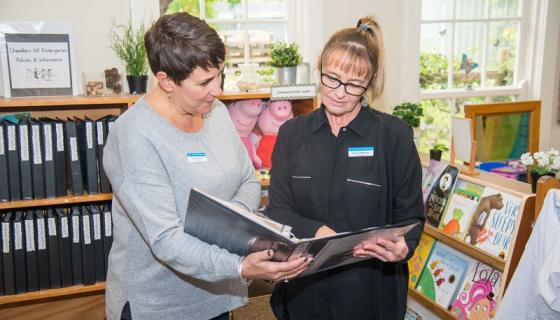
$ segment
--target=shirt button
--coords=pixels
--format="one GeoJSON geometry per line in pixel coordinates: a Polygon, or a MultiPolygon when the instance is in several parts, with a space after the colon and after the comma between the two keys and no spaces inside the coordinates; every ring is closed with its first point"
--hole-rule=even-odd
{"type": "Polygon", "coordinates": [[[341,129],[343,130],[341,131],[346,132],[347,130],[347,128],[345,127],[341,129]]]}

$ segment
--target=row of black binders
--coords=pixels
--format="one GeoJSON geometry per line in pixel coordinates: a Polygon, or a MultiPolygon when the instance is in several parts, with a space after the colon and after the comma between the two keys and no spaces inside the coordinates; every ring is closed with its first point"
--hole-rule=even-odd
{"type": "Polygon", "coordinates": [[[1,212],[2,235],[1,239],[2,251],[0,267],[0,295],[9,295],[53,288],[58,288],[82,284],[87,286],[106,279],[108,255],[112,242],[112,230],[111,203],[106,203],[66,207],[53,207],[25,210],[1,212]]]}
{"type": "Polygon", "coordinates": [[[103,149],[111,125],[117,117],[110,115],[97,120],[75,118],[66,120],[45,118],[36,119],[25,117],[17,123],[6,120],[0,120],[0,201],[9,201],[60,197],[70,194],[76,195],[91,194],[102,192],[111,192],[109,181],[104,171],[102,161],[103,149]]]}

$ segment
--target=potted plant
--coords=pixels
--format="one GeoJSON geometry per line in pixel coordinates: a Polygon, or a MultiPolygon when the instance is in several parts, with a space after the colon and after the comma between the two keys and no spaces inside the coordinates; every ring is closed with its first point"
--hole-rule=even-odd
{"type": "Polygon", "coordinates": [[[277,76],[279,84],[296,84],[297,65],[301,63],[302,58],[299,52],[299,46],[295,43],[276,42],[272,46],[270,53],[271,62],[270,65],[277,68],[277,76]]]}
{"type": "Polygon", "coordinates": [[[448,151],[449,149],[445,144],[441,143],[439,143],[436,141],[433,145],[431,149],[429,151],[430,155],[430,159],[440,161],[443,151],[448,151]]]}
{"type": "Polygon", "coordinates": [[[145,28],[143,23],[139,25],[137,29],[132,26],[132,22],[130,19],[127,25],[117,25],[113,22],[110,35],[111,43],[111,47],[120,59],[124,62],[127,76],[126,76],[129,88],[131,94],[140,94],[146,92],[147,84],[147,77],[148,65],[146,51],[144,43],[144,38],[145,28]]]}
{"type": "Polygon", "coordinates": [[[552,148],[548,151],[544,152],[536,152],[532,154],[528,152],[521,155],[521,164],[528,166],[531,176],[532,191],[536,193],[536,183],[540,177],[546,175],[554,177],[560,170],[560,152],[552,148]]]}
{"type": "Polygon", "coordinates": [[[419,103],[404,102],[394,107],[392,114],[397,117],[409,124],[413,128],[414,134],[414,140],[417,147],[418,147],[419,133],[420,135],[419,129],[421,117],[423,116],[423,109],[419,103]]]}

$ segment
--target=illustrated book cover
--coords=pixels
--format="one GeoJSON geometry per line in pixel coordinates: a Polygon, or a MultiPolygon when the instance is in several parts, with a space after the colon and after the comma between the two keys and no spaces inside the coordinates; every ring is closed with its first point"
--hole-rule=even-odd
{"type": "Polygon", "coordinates": [[[437,228],[447,205],[450,196],[458,177],[459,169],[453,166],[447,166],[444,172],[435,182],[427,198],[425,206],[427,223],[437,228]]]}
{"type": "Polygon", "coordinates": [[[484,186],[469,182],[462,179],[458,179],[444,214],[439,225],[439,229],[444,233],[462,240],[464,239],[472,217],[478,205],[481,196],[484,190],[484,186]]]}
{"type": "Polygon", "coordinates": [[[414,255],[410,258],[408,262],[409,276],[409,284],[408,284],[410,288],[415,288],[421,273],[425,265],[436,239],[425,233],[423,233],[420,238],[419,243],[415,250],[414,255]]]}

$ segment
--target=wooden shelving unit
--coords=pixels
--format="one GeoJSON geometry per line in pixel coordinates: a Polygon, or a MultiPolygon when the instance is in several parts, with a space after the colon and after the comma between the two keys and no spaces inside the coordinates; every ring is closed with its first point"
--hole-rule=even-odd
{"type": "Polygon", "coordinates": [[[415,289],[409,288],[409,295],[410,295],[417,301],[428,308],[437,316],[441,319],[455,319],[455,317],[446,309],[437,304],[426,297],[415,289]]]}
{"type": "Polygon", "coordinates": [[[104,292],[105,288],[105,282],[101,282],[93,285],[89,285],[85,286],[84,285],[74,286],[62,288],[43,290],[31,292],[23,294],[12,295],[4,296],[0,296],[0,308],[5,305],[9,304],[13,304],[30,301],[44,300],[47,299],[57,298],[74,295],[81,293],[89,293],[104,292]]]}
{"type": "Polygon", "coordinates": [[[24,200],[5,202],[0,202],[0,210],[5,210],[21,208],[40,207],[59,205],[63,205],[94,202],[103,201],[108,201],[112,199],[112,193],[101,193],[99,194],[88,195],[78,196],[69,196],[46,199],[24,200]]]}

